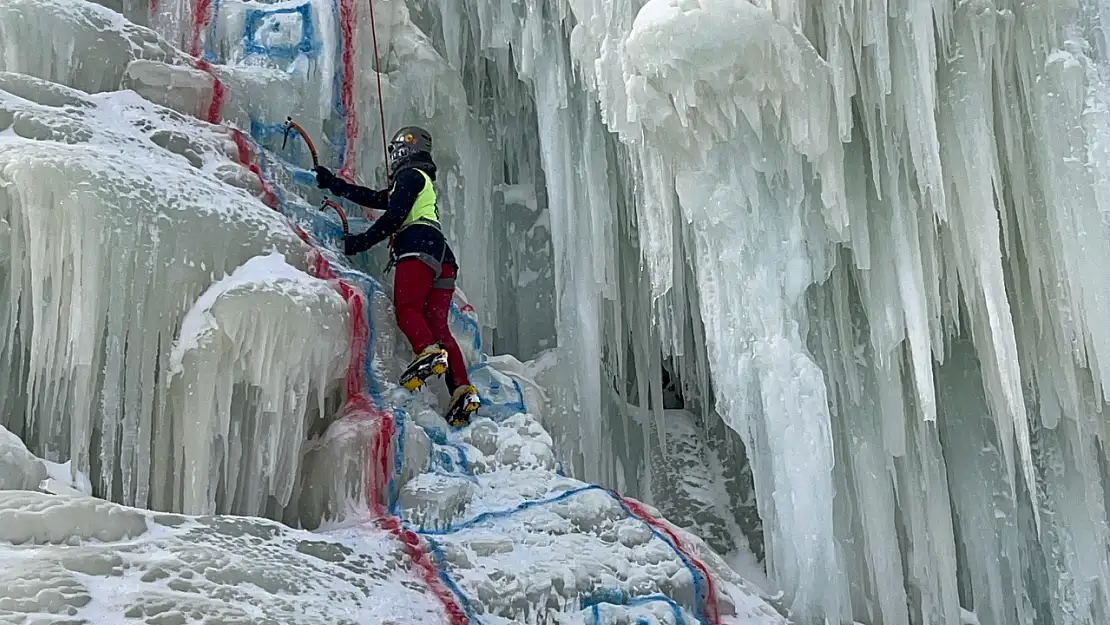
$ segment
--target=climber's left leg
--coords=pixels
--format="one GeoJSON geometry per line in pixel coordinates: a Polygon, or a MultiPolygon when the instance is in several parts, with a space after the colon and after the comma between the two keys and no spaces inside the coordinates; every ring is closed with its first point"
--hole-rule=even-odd
{"type": "Polygon", "coordinates": [[[424,317],[436,341],[447,351],[449,362],[447,377],[447,385],[453,395],[445,418],[452,427],[459,427],[468,423],[472,413],[478,409],[480,402],[476,389],[469,382],[465,360],[450,330],[448,319],[454,291],[457,268],[448,262],[442,265],[440,277],[435,281],[426,301],[424,309],[424,317]]]}
{"type": "Polygon", "coordinates": [[[400,378],[401,385],[412,392],[419,389],[430,376],[443,374],[448,369],[448,352],[435,342],[435,338],[425,319],[423,310],[435,279],[435,270],[419,258],[406,258],[397,263],[394,281],[394,302],[398,326],[409,342],[416,356],[410,363],[400,378]]]}

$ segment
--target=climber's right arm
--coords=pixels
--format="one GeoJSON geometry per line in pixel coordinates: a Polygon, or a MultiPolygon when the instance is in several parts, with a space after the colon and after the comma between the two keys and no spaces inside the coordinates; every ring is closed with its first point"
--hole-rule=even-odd
{"type": "Polygon", "coordinates": [[[377,210],[387,210],[388,193],[384,190],[376,190],[349,183],[335,175],[328,169],[321,166],[314,170],[317,176],[317,184],[319,188],[324,189],[337,196],[342,197],[362,206],[377,210]]]}

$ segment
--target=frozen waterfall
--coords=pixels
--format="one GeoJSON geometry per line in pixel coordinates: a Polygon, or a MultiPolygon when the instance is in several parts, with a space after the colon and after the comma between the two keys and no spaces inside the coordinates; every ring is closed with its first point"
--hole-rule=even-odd
{"type": "Polygon", "coordinates": [[[653,440],[673,433],[664,409],[677,400],[701,412],[704,435],[721,445],[718,418],[741,437],[746,454],[725,448],[725,465],[749,460],[769,571],[800,623],[958,623],[972,611],[981,624],[1110,622],[1103,398],[1110,352],[1106,274],[1110,268],[1106,23],[1110,2],[760,2],[700,0],[566,1],[517,4],[469,2],[427,7],[428,31],[442,36],[447,58],[476,74],[493,59],[499,79],[532,95],[552,238],[561,402],[569,411],[554,427],[579,473],[660,500],[653,440]],[[664,371],[680,398],[663,392],[664,371]]]}
{"type": "MultiPolygon", "coordinates": [[[[316,209],[310,159],[296,140],[283,147],[282,122],[291,115],[316,139],[323,162],[372,185],[384,180],[376,81],[381,78],[386,130],[418,122],[436,137],[441,209],[484,349],[543,362],[544,424],[570,475],[647,501],[720,552],[759,553],[767,582],[798,625],[1104,625],[1110,622],[1110,478],[1104,413],[1110,362],[1110,0],[1024,0],[249,0],[0,0],[0,422],[43,458],[89,478],[94,493],[121,504],[177,513],[256,515],[310,528],[338,514],[372,471],[349,455],[381,432],[357,428],[321,435],[342,404],[351,363],[351,298],[316,278],[320,262],[337,261],[338,225],[316,209]],[[311,244],[257,197],[315,236],[311,244]]],[[[371,381],[393,379],[404,349],[393,328],[380,325],[365,368],[371,381]]],[[[389,319],[388,293],[366,287],[370,318],[389,319]]],[[[351,270],[380,279],[385,253],[376,251],[351,270]]],[[[375,217],[347,206],[357,229],[375,217]]],[[[34,487],[39,473],[11,483],[34,487]]]]}

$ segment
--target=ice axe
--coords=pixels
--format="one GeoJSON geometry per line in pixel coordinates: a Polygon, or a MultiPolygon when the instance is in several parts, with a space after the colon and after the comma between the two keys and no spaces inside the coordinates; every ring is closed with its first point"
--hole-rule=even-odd
{"type": "MultiPolygon", "coordinates": [[[[314,170],[319,167],[318,155],[314,145],[309,136],[301,126],[293,121],[292,117],[288,117],[285,123],[282,147],[284,151],[289,135],[290,131],[296,131],[298,135],[302,138],[309,150],[312,160],[314,170]]],[[[340,219],[343,231],[345,236],[349,234],[349,227],[347,217],[343,208],[337,203],[329,198],[325,197],[318,209],[322,211],[328,208],[335,210],[340,219]]]]}
{"type": "Polygon", "coordinates": [[[329,207],[335,210],[339,217],[344,235],[349,234],[349,227],[347,217],[342,207],[338,204],[329,198],[325,198],[322,202],[320,209],[321,211],[329,207]]]}
{"type": "Polygon", "coordinates": [[[282,149],[285,149],[288,139],[290,131],[295,130],[302,138],[309,149],[313,164],[314,169],[319,167],[318,155],[314,145],[307,133],[300,125],[293,121],[292,117],[287,117],[284,127],[284,131],[282,149]]]}

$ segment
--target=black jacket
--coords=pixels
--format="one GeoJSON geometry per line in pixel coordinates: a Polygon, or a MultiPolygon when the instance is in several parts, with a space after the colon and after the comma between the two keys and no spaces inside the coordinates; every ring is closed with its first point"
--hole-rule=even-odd
{"type": "Polygon", "coordinates": [[[437,168],[429,157],[421,158],[417,156],[393,173],[392,192],[376,190],[349,183],[339,178],[329,179],[328,190],[334,194],[371,209],[386,211],[368,230],[360,234],[348,235],[345,239],[345,255],[353,255],[365,251],[394,235],[392,257],[397,258],[412,254],[427,256],[436,261],[458,266],[454,254],[440,230],[432,226],[417,223],[397,232],[411,210],[425,183],[425,179],[417,169],[424,171],[434,182],[437,168]]]}

